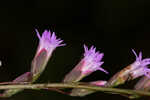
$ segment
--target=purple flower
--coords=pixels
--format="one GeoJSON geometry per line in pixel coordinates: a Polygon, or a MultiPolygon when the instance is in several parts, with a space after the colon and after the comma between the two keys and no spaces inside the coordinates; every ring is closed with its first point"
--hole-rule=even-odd
{"type": "Polygon", "coordinates": [[[87,46],[84,45],[84,49],[85,51],[84,56],[81,60],[75,67],[71,72],[68,72],[70,73],[66,75],[64,79],[64,82],[76,82],[81,80],[81,79],[95,71],[100,70],[106,73],[108,73],[107,71],[102,68],[101,69],[101,65],[105,62],[101,61],[101,60],[104,55],[103,53],[96,52],[96,48],[93,46],[88,50],[87,46]]]}
{"type": "Polygon", "coordinates": [[[132,50],[132,51],[136,57],[136,61],[133,63],[131,65],[132,70],[131,73],[134,78],[136,78],[140,76],[145,75],[148,77],[150,77],[149,72],[150,72],[150,68],[149,70],[148,66],[150,63],[150,58],[148,58],[142,59],[142,52],[139,53],[139,57],[133,49],[132,50]]]}
{"type": "Polygon", "coordinates": [[[40,35],[37,29],[36,28],[36,32],[38,37],[40,41],[39,40],[39,44],[37,52],[38,53],[43,49],[45,49],[46,50],[48,54],[46,55],[50,56],[55,48],[61,46],[63,46],[66,45],[61,43],[64,41],[59,38],[57,39],[54,31],[51,35],[50,29],[49,31],[47,30],[44,31],[41,37],[40,35]]]}
{"type": "Polygon", "coordinates": [[[98,50],[96,53],[96,49],[93,45],[88,51],[88,49],[86,45],[84,45],[84,51],[85,49],[84,58],[82,60],[84,63],[82,67],[81,68],[81,72],[84,74],[88,74],[89,72],[89,74],[97,70],[100,70],[108,74],[108,72],[102,68],[100,66],[105,62],[101,61],[104,55],[103,53],[99,53],[98,50]]]}
{"type": "Polygon", "coordinates": [[[58,38],[57,40],[55,33],[53,31],[52,35],[49,29],[49,31],[45,30],[42,35],[41,37],[39,33],[36,29],[36,31],[37,35],[40,41],[39,40],[39,44],[37,50],[37,51],[33,60],[32,63],[31,71],[33,75],[33,77],[36,77],[33,80],[33,81],[36,80],[43,71],[44,70],[47,63],[53,52],[56,48],[60,46],[62,46],[66,45],[61,43],[64,41],[58,38]]]}

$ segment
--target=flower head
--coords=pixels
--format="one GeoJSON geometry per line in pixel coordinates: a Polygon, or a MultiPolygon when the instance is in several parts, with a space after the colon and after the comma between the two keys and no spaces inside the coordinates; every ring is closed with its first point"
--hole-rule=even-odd
{"type": "Polygon", "coordinates": [[[67,74],[64,80],[64,82],[76,82],[81,80],[81,79],[95,71],[100,70],[106,73],[108,73],[107,71],[100,67],[104,62],[102,61],[101,60],[104,55],[103,53],[96,52],[96,49],[93,45],[89,50],[86,45],[84,45],[84,49],[85,51],[84,56],[81,60],[69,74],[67,74]]]}
{"type": "Polygon", "coordinates": [[[32,66],[31,71],[33,75],[33,77],[36,76],[35,80],[41,73],[42,73],[45,68],[46,65],[53,52],[56,48],[60,46],[64,46],[66,44],[62,44],[63,40],[59,39],[57,39],[55,34],[53,31],[52,35],[49,29],[49,31],[47,30],[44,31],[41,37],[39,33],[36,29],[37,36],[39,39],[39,44],[37,50],[37,51],[34,58],[32,62],[32,66]]]}
{"type": "Polygon", "coordinates": [[[150,77],[149,72],[150,74],[150,68],[149,70],[148,66],[150,63],[150,58],[148,58],[142,59],[142,52],[139,53],[139,57],[133,49],[132,50],[132,51],[136,57],[136,61],[132,64],[131,63],[132,71],[131,72],[133,77],[138,77],[144,75],[148,76],[149,77],[150,77]]]}
{"type": "Polygon", "coordinates": [[[88,51],[88,49],[86,45],[84,45],[84,49],[85,51],[83,60],[84,64],[81,68],[81,70],[84,74],[93,72],[97,70],[100,70],[106,73],[109,73],[107,71],[100,67],[100,66],[105,62],[101,61],[104,55],[103,53],[99,53],[98,50],[96,53],[96,49],[93,45],[88,51]]]}
{"type": "Polygon", "coordinates": [[[49,31],[47,30],[44,31],[41,37],[40,35],[37,29],[36,28],[36,32],[39,39],[40,40],[39,43],[38,51],[36,52],[40,52],[43,48],[44,49],[47,51],[48,55],[49,56],[50,56],[52,52],[55,48],[61,46],[63,46],[66,45],[61,43],[64,41],[59,38],[57,39],[54,31],[52,34],[49,29],[49,31]]]}

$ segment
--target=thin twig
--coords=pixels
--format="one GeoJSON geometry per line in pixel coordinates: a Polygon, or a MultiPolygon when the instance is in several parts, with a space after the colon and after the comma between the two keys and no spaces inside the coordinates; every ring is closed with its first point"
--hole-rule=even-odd
{"type": "Polygon", "coordinates": [[[60,89],[65,88],[79,88],[92,90],[96,91],[109,92],[117,93],[122,94],[127,94],[136,95],[134,94],[144,96],[150,96],[150,92],[142,91],[141,91],[126,89],[110,88],[101,87],[88,85],[83,85],[71,83],[50,83],[46,84],[42,83],[44,84],[27,84],[11,85],[0,85],[0,90],[11,89],[39,89],[54,88],[62,88],[60,89]]]}

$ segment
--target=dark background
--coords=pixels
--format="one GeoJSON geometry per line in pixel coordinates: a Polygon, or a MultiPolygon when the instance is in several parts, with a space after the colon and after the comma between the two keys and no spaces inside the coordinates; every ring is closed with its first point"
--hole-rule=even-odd
{"type": "MultiPolygon", "coordinates": [[[[31,61],[34,56],[38,43],[38,39],[35,32],[35,28],[42,32],[46,29],[50,29],[56,32],[57,36],[63,39],[67,46],[63,47],[57,48],[48,64],[46,69],[38,81],[39,82],[61,82],[66,73],[70,71],[80,60],[84,51],[83,50],[83,43],[89,46],[93,45],[97,47],[97,50],[99,50],[105,54],[104,59],[105,62],[103,66],[111,74],[107,75],[102,72],[98,71],[85,78],[84,82],[85,81],[103,80],[107,80],[115,73],[131,63],[136,59],[131,51],[131,48],[135,49],[136,52],[143,51],[143,57],[150,57],[150,1],[148,0],[79,0],[81,1],[75,0],[7,0],[0,3],[0,60],[2,61],[2,65],[0,68],[0,81],[10,81],[17,77],[25,72],[30,70],[30,65],[31,61]]],[[[72,97],[64,95],[59,93],[48,91],[43,90],[39,91],[26,90],[20,93],[19,93],[8,99],[9,100],[54,100],[52,99],[59,100],[85,100],[89,99],[94,100],[107,100],[111,99],[120,100],[127,100],[127,98],[117,95],[106,94],[100,92],[89,95],[83,98],[77,97],[72,97]]],[[[128,85],[133,87],[132,83],[128,85]]],[[[144,98],[139,99],[143,100],[144,98]]]]}

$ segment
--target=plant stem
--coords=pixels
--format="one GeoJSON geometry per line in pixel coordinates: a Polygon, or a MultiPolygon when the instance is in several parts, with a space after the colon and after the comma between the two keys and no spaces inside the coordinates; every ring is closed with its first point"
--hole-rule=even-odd
{"type": "Polygon", "coordinates": [[[146,96],[150,96],[150,92],[142,91],[141,91],[126,89],[110,88],[101,87],[97,86],[86,85],[82,85],[75,83],[77,84],[73,83],[50,83],[46,84],[45,83],[41,84],[27,84],[23,85],[25,84],[13,85],[0,85],[0,90],[11,89],[41,89],[54,88],[58,88],[62,89],[67,88],[74,88],[87,89],[97,91],[108,92],[115,93],[124,94],[137,95],[146,96]]]}

